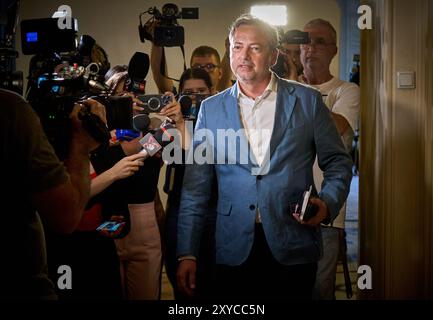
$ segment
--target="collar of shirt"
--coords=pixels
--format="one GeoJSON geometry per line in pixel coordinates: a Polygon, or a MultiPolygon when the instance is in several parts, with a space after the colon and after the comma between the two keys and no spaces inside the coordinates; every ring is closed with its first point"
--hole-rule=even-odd
{"type": "MultiPolygon", "coordinates": [[[[267,86],[262,94],[263,95],[258,96],[255,101],[256,103],[262,100],[267,98],[271,92],[277,92],[277,79],[273,72],[271,72],[271,78],[267,86]]],[[[236,82],[237,90],[238,94],[237,95],[238,103],[241,99],[243,100],[247,99],[250,100],[254,101],[254,100],[245,95],[242,91],[238,81],[236,82]]]]}

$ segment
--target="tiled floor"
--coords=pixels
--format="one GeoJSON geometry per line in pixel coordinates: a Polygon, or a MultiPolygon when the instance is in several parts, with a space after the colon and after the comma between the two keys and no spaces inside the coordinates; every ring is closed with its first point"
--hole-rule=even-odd
{"type": "Polygon", "coordinates": [[[173,300],[174,298],[172,287],[167,277],[165,271],[165,267],[163,270],[161,288],[161,300],[173,300]]]}
{"type": "MultiPolygon", "coordinates": [[[[352,181],[350,193],[348,199],[347,207],[346,224],[347,256],[353,293],[353,297],[351,299],[356,299],[356,284],[357,278],[358,256],[358,184],[359,178],[358,176],[354,176],[352,181]]],[[[337,268],[336,291],[336,300],[347,300],[343,271],[343,268],[340,262],[337,268]]],[[[164,300],[173,300],[173,293],[172,288],[163,269],[161,299],[164,300]]]]}

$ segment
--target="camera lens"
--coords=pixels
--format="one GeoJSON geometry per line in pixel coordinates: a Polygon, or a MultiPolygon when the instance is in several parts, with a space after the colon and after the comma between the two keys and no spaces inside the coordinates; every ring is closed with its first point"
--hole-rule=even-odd
{"type": "Polygon", "coordinates": [[[153,111],[157,111],[158,110],[160,106],[160,102],[158,98],[155,98],[153,97],[149,99],[148,104],[149,109],[153,111]]]}

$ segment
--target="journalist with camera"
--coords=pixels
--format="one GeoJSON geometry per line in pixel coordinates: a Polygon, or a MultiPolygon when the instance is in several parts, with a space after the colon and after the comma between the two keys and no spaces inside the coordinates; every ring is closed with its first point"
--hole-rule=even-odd
{"type": "Polygon", "coordinates": [[[290,30],[282,34],[279,47],[279,54],[277,59],[277,63],[272,67],[272,71],[274,71],[279,77],[291,80],[298,81],[298,78],[302,75],[303,71],[303,67],[300,58],[301,51],[300,46],[301,44],[305,44],[310,42],[309,33],[298,30],[290,30]]]}

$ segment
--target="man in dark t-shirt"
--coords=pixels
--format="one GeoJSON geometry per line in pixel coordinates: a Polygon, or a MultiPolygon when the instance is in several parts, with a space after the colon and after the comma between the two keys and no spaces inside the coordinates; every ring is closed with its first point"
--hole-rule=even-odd
{"type": "MultiPolygon", "coordinates": [[[[0,298],[18,298],[45,299],[56,298],[53,287],[47,276],[47,271],[44,234],[41,220],[50,228],[58,232],[69,233],[75,229],[79,222],[89,195],[89,152],[99,145],[84,131],[77,117],[77,113],[81,106],[76,105],[71,115],[72,127],[72,137],[68,159],[63,163],[59,161],[42,128],[39,119],[28,103],[20,96],[10,91],[0,89],[0,157],[1,179],[4,191],[0,194],[0,238],[2,245],[0,269],[0,298]]],[[[101,115],[104,107],[95,101],[85,102],[95,114],[101,115]]]]}

